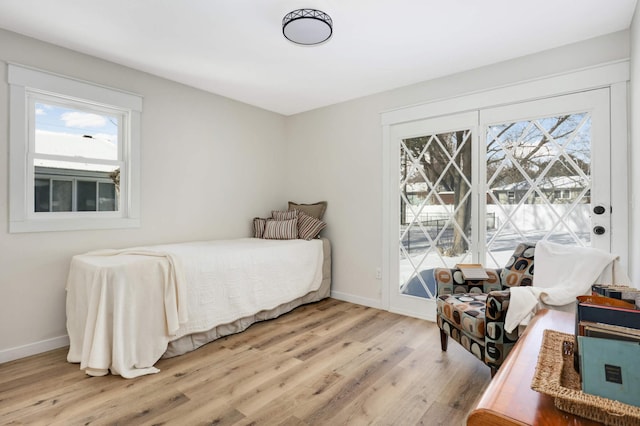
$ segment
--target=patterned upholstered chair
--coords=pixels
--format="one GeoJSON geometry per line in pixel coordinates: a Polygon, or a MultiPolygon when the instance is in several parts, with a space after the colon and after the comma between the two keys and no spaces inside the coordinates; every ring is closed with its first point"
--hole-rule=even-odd
{"type": "Polygon", "coordinates": [[[517,246],[506,266],[500,269],[485,269],[489,278],[483,281],[470,281],[464,279],[459,269],[435,268],[434,274],[437,290],[437,322],[440,329],[442,351],[446,351],[449,336],[461,344],[470,352],[490,367],[492,377],[504,360],[518,338],[518,329],[509,334],[504,332],[504,323],[510,296],[509,287],[533,284],[535,244],[522,243],[517,246]]]}

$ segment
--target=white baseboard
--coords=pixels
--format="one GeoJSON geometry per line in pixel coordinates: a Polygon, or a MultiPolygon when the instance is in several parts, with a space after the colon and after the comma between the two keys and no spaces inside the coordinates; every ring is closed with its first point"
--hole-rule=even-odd
{"type": "Polygon", "coordinates": [[[395,309],[386,309],[383,305],[382,301],[374,299],[366,298],[346,293],[331,291],[331,297],[340,300],[365,306],[378,309],[384,310],[406,316],[422,319],[433,322],[436,322],[435,314],[428,315],[418,314],[414,312],[395,309]]]}
{"type": "Polygon", "coordinates": [[[331,290],[331,297],[340,300],[361,305],[373,308],[379,309],[383,309],[381,300],[366,298],[346,293],[338,292],[331,290]]]}
{"type": "Polygon", "coordinates": [[[0,350],[0,364],[22,358],[67,346],[69,345],[69,337],[65,335],[13,348],[2,350],[0,350]]]}
{"type": "Polygon", "coordinates": [[[435,314],[427,314],[417,313],[413,311],[408,310],[396,309],[390,309],[389,312],[420,319],[426,320],[432,322],[436,322],[436,318],[435,314]]]}

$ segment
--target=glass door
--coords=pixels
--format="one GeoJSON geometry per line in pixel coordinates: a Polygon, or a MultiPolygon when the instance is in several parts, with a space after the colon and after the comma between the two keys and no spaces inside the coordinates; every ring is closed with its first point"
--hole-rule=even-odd
{"type": "Polygon", "coordinates": [[[611,244],[609,89],[601,89],[580,93],[394,125],[389,128],[388,192],[389,278],[388,286],[390,311],[434,320],[436,290],[432,271],[438,267],[452,268],[458,263],[481,263],[489,267],[504,267],[518,242],[536,242],[543,239],[563,244],[598,247],[609,252],[611,244]]]}
{"type": "Polygon", "coordinates": [[[514,246],[521,241],[536,242],[542,239],[562,244],[594,247],[610,251],[610,136],[608,88],[480,111],[480,117],[486,162],[482,205],[487,217],[486,226],[482,227],[486,249],[482,261],[492,267],[504,266],[514,246]]]}
{"type": "Polygon", "coordinates": [[[393,154],[395,158],[395,177],[391,184],[394,193],[393,208],[396,240],[392,242],[393,255],[398,259],[392,277],[398,285],[393,285],[389,295],[393,311],[430,319],[435,319],[435,285],[433,274],[433,267],[451,267],[460,262],[470,262],[472,258],[471,250],[477,229],[472,220],[472,211],[477,208],[473,195],[474,188],[473,177],[477,152],[477,113],[467,113],[394,126],[392,133],[393,154]]]}

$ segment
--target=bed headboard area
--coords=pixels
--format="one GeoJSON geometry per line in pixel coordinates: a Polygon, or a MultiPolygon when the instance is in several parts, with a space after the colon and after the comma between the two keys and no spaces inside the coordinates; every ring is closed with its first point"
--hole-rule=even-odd
{"type": "Polygon", "coordinates": [[[287,210],[281,211],[272,211],[270,218],[261,218],[257,217],[253,219],[253,234],[255,238],[270,239],[299,239],[310,240],[319,237],[320,232],[328,225],[322,220],[327,207],[327,202],[323,201],[312,204],[301,204],[289,201],[287,210]]]}

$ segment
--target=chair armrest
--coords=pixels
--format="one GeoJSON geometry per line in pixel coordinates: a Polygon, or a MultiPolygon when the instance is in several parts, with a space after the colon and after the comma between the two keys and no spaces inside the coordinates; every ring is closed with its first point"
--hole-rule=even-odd
{"type": "Polygon", "coordinates": [[[486,309],[485,314],[487,322],[504,322],[510,299],[510,289],[493,291],[488,293],[486,304],[486,309]]]}
{"type": "Polygon", "coordinates": [[[509,306],[510,296],[510,289],[494,291],[488,293],[486,301],[485,310],[485,363],[494,369],[498,369],[518,339],[518,328],[511,333],[506,333],[504,326],[507,311],[509,306]]]}

